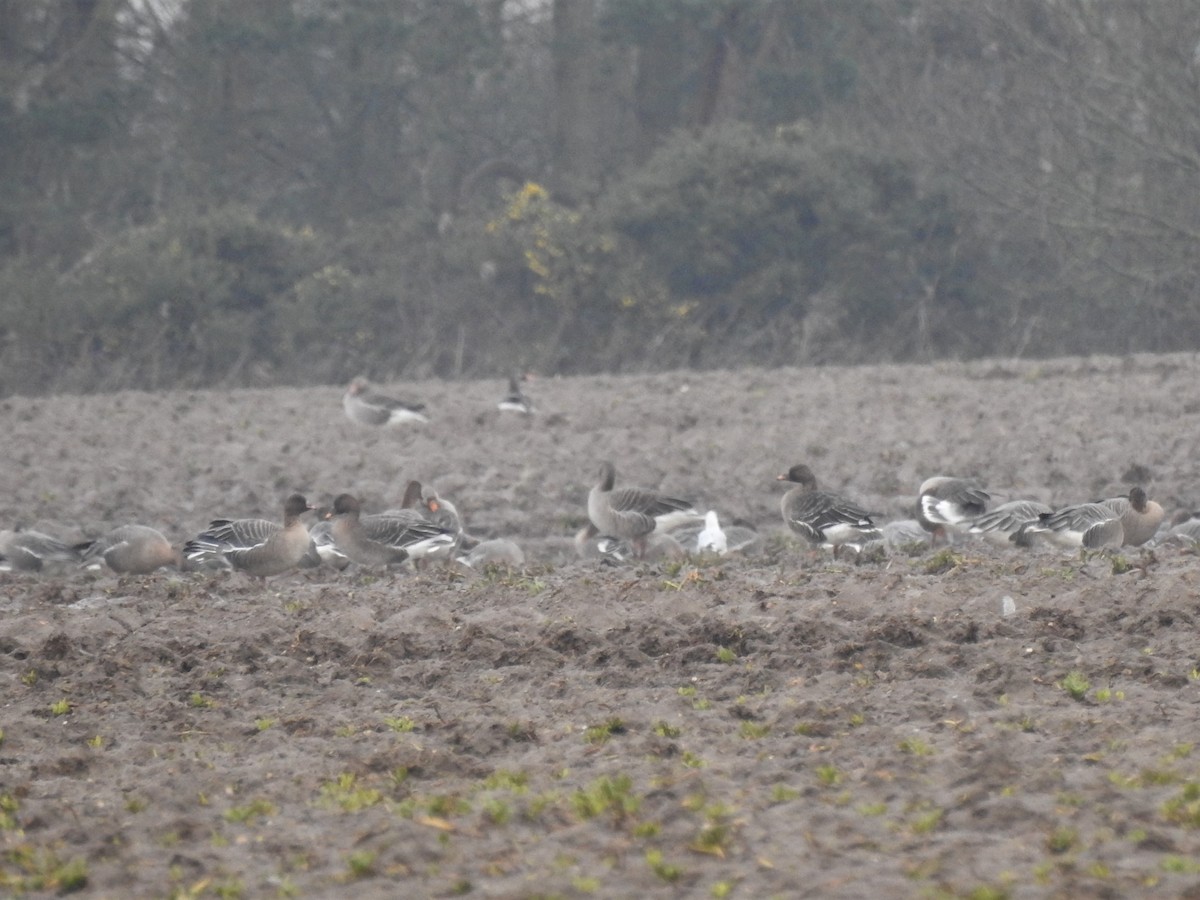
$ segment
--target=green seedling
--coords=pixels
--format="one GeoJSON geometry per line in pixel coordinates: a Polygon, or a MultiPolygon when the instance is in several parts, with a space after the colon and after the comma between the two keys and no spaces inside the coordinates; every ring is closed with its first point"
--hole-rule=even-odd
{"type": "Polygon", "coordinates": [[[1058,685],[1076,701],[1082,701],[1090,688],[1090,683],[1086,677],[1080,672],[1076,670],[1071,670],[1058,685]]]}

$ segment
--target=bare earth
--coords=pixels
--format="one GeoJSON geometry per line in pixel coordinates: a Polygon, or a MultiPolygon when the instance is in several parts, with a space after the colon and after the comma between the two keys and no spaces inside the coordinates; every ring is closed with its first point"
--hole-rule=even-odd
{"type": "Polygon", "coordinates": [[[1138,479],[1170,512],[1200,506],[1200,357],[1181,356],[540,379],[529,388],[541,411],[530,421],[496,412],[506,381],[382,385],[429,404],[432,423],[388,432],[352,426],[340,412],[341,387],[0,400],[0,528],[19,522],[77,541],[127,521],[155,525],[179,543],[217,516],[278,516],[282,497],[298,488],[315,503],[352,490],[370,512],[398,504],[406,479],[419,478],[456,502],[472,534],[517,539],[530,559],[523,573],[300,571],[259,584],[240,574],[0,574],[0,893],[51,893],[77,885],[95,897],[431,896],[1054,897],[1200,896],[1200,559],[1178,546],[1124,554],[1131,571],[1049,549],[1031,553],[974,544],[859,564],[811,556],[782,533],[775,476],[797,461],[886,520],[905,517],[920,481],[933,474],[978,475],[998,499],[1027,495],[1058,504],[1124,493],[1138,479]],[[604,458],[617,463],[618,484],[649,485],[758,524],[768,547],[759,557],[614,567],[574,557],[570,537],[585,520],[585,495],[604,458]]]}

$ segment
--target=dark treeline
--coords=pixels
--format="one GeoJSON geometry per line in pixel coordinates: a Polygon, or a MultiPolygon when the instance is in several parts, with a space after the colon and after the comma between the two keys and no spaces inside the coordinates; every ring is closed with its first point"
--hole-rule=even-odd
{"type": "Polygon", "coordinates": [[[494,375],[516,367],[562,372],[1194,349],[1200,346],[1200,15],[1189,0],[1106,4],[1068,0],[329,0],[0,0],[0,393],[340,381],[362,372],[377,378],[494,375]]]}

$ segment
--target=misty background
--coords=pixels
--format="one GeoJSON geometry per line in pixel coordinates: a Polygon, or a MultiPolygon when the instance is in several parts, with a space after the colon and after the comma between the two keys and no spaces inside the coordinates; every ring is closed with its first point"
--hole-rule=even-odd
{"type": "Polygon", "coordinates": [[[375,378],[493,377],[514,369],[566,373],[1190,350],[1200,348],[1200,10],[1189,0],[1102,4],[1083,0],[68,0],[0,0],[0,394],[140,388],[333,383],[364,372],[375,378]]]}

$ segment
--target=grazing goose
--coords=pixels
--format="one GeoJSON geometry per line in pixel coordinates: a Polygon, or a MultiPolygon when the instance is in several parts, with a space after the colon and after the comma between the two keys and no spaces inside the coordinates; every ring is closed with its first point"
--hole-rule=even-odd
{"type": "Polygon", "coordinates": [[[513,569],[522,567],[525,562],[524,552],[514,541],[507,539],[493,539],[480,542],[466,554],[458,557],[458,561],[472,568],[479,569],[491,566],[513,569]]]}
{"type": "Polygon", "coordinates": [[[77,549],[56,538],[38,531],[26,529],[18,525],[15,529],[0,531],[0,560],[6,562],[8,568],[20,571],[41,571],[47,568],[55,568],[78,563],[81,558],[77,549]]]}
{"type": "Polygon", "coordinates": [[[915,519],[903,519],[885,523],[880,529],[886,554],[910,554],[914,555],[924,551],[926,546],[927,534],[922,525],[915,519]]]}
{"type": "Polygon", "coordinates": [[[602,562],[611,564],[635,561],[648,562],[667,560],[683,560],[686,556],[686,550],[678,540],[670,534],[654,532],[646,536],[642,549],[638,553],[634,541],[603,535],[597,537],[597,549],[602,562]]]}
{"type": "Polygon", "coordinates": [[[343,408],[347,417],[356,424],[374,426],[394,425],[412,422],[428,422],[427,418],[422,412],[425,407],[423,403],[401,401],[373,393],[366,378],[360,376],[355,378],[349,385],[343,396],[343,408]]]}
{"type": "Polygon", "coordinates": [[[523,391],[521,387],[521,382],[530,380],[531,376],[527,373],[518,376],[514,373],[509,376],[509,385],[508,392],[498,405],[498,410],[528,415],[534,413],[535,408],[531,400],[523,391]]]}
{"type": "Polygon", "coordinates": [[[649,536],[656,532],[665,532],[683,523],[699,519],[700,515],[689,501],[670,497],[653,490],[637,487],[614,488],[615,468],[612,463],[606,461],[600,465],[598,482],[589,491],[587,508],[589,518],[599,535],[630,541],[635,557],[643,557],[647,548],[649,536]]]}
{"type": "Polygon", "coordinates": [[[396,565],[410,559],[417,561],[452,546],[454,537],[443,529],[424,520],[419,516],[384,515],[362,516],[360,502],[351,494],[341,494],[335,500],[333,509],[334,515],[331,531],[336,547],[353,561],[366,566],[396,565]]]}
{"type": "Polygon", "coordinates": [[[306,567],[316,567],[326,563],[339,571],[344,570],[352,561],[338,549],[332,533],[332,522],[333,512],[332,507],[320,507],[316,514],[317,522],[309,531],[311,543],[310,550],[302,564],[306,567]]]}
{"type": "Polygon", "coordinates": [[[213,520],[204,531],[183,546],[183,556],[190,562],[201,566],[214,563],[241,570],[252,576],[263,578],[283,573],[299,565],[309,552],[312,544],[308,531],[301,517],[312,508],[301,494],[294,493],[284,501],[282,525],[264,519],[213,520]]]}
{"type": "Polygon", "coordinates": [[[781,509],[783,520],[791,530],[816,546],[831,546],[836,560],[842,545],[850,545],[858,554],[866,543],[883,537],[867,511],[843,496],[817,489],[817,480],[807,465],[793,465],[786,473],[777,476],[777,480],[795,484],[781,497],[781,509]]]}
{"type": "Polygon", "coordinates": [[[1095,503],[1083,503],[1068,506],[1040,515],[1037,523],[1026,526],[1026,533],[1030,535],[1041,534],[1059,546],[1089,550],[1120,547],[1124,538],[1121,516],[1106,505],[1095,503]]]}
{"type": "Polygon", "coordinates": [[[76,546],[83,564],[89,567],[99,568],[101,561],[113,571],[122,574],[147,574],[166,566],[183,568],[183,556],[160,532],[153,528],[137,524],[128,524],[112,530],[99,539],[76,546]]]}
{"type": "Polygon", "coordinates": [[[1160,543],[1164,541],[1171,541],[1193,547],[1200,546],[1200,511],[1185,511],[1178,512],[1172,519],[1171,524],[1164,534],[1160,536],[1160,543]]]}
{"type": "Polygon", "coordinates": [[[1155,535],[1165,516],[1164,510],[1157,502],[1149,500],[1144,489],[1136,485],[1127,496],[1111,498],[1101,501],[1102,505],[1109,507],[1121,517],[1124,536],[1123,546],[1142,546],[1155,535]]]}
{"type": "Polygon", "coordinates": [[[1000,505],[971,521],[968,531],[1000,545],[1031,546],[1031,541],[1026,530],[1028,526],[1039,521],[1040,516],[1052,511],[1049,505],[1033,500],[1013,500],[1000,505]]]}
{"type": "Polygon", "coordinates": [[[971,521],[981,516],[987,511],[990,495],[975,483],[967,479],[945,476],[936,476],[927,479],[920,487],[916,511],[916,518],[930,535],[931,545],[940,537],[947,538],[946,527],[967,527],[971,521]]]}
{"type": "Polygon", "coordinates": [[[476,541],[465,534],[460,517],[454,505],[441,497],[432,489],[425,491],[419,481],[409,480],[400,508],[388,509],[380,515],[413,523],[427,523],[437,526],[453,536],[451,545],[438,547],[424,558],[448,559],[459,549],[473,547],[476,541]]]}

